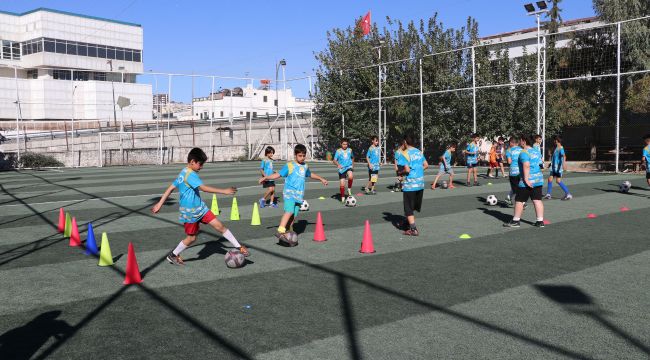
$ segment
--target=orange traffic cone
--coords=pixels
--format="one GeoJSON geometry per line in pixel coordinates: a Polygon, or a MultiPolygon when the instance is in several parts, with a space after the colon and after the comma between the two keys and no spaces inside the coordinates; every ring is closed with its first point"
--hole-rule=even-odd
{"type": "Polygon", "coordinates": [[[313,241],[320,242],[326,241],[326,239],[324,231],[324,227],[323,225],[321,212],[317,212],[317,221],[313,241]]]}
{"type": "Polygon", "coordinates": [[[371,229],[370,230],[370,225],[368,220],[366,220],[365,223],[365,227],[363,235],[363,238],[360,251],[362,253],[373,253],[375,252],[374,247],[371,229]]]}
{"type": "Polygon", "coordinates": [[[81,246],[81,242],[77,224],[76,219],[75,217],[72,218],[71,233],[69,242],[69,246],[73,247],[80,246],[81,246]]]}
{"type": "Polygon", "coordinates": [[[65,229],[65,215],[63,209],[64,208],[60,208],[59,214],[58,227],[57,229],[59,233],[63,233],[65,229]]]}
{"type": "Polygon", "coordinates": [[[132,243],[129,243],[128,250],[127,258],[126,273],[125,278],[123,283],[124,285],[137,284],[141,283],[142,281],[137,261],[132,243]]]}

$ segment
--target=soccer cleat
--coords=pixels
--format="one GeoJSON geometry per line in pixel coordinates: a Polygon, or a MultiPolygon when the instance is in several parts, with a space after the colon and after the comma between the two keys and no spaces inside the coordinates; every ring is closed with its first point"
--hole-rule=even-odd
{"type": "Polygon", "coordinates": [[[345,203],[346,197],[344,196],[341,197],[341,202],[344,203],[345,203]]]}
{"type": "Polygon", "coordinates": [[[404,234],[402,235],[409,236],[419,236],[419,233],[417,229],[410,229],[410,228],[402,233],[404,234]]]}
{"type": "Polygon", "coordinates": [[[371,190],[370,194],[372,195],[376,195],[377,194],[376,190],[372,189],[374,190],[371,190]]]}
{"type": "Polygon", "coordinates": [[[277,203],[272,203],[269,205],[273,208],[278,208],[279,207],[277,203]]]}
{"type": "Polygon", "coordinates": [[[352,196],[352,193],[350,188],[347,189],[348,195],[348,196],[352,196]]]}
{"type": "Polygon", "coordinates": [[[239,248],[240,253],[246,257],[250,256],[250,253],[248,249],[243,245],[239,248]]]}
{"type": "Polygon", "coordinates": [[[464,185],[467,187],[471,187],[472,186],[470,182],[468,182],[464,185]]]}
{"type": "Polygon", "coordinates": [[[543,221],[536,221],[534,225],[536,227],[542,228],[546,226],[545,225],[543,221]]]}
{"type": "Polygon", "coordinates": [[[260,208],[264,208],[266,204],[266,202],[264,198],[260,198],[262,199],[259,199],[259,206],[260,208]]]}
{"type": "Polygon", "coordinates": [[[561,200],[563,201],[567,201],[572,199],[572,195],[571,194],[566,194],[561,200]]]}
{"type": "Polygon", "coordinates": [[[173,254],[173,252],[171,252],[167,255],[166,259],[170,264],[179,265],[184,265],[184,262],[181,257],[173,254]]]}
{"type": "Polygon", "coordinates": [[[520,221],[514,221],[512,220],[508,222],[503,224],[503,227],[520,227],[520,221]]]}
{"type": "Polygon", "coordinates": [[[543,198],[544,200],[548,200],[552,199],[552,198],[551,194],[546,194],[543,198]]]}
{"type": "Polygon", "coordinates": [[[481,186],[479,182],[477,181],[475,181],[474,184],[474,186],[481,186]]]}

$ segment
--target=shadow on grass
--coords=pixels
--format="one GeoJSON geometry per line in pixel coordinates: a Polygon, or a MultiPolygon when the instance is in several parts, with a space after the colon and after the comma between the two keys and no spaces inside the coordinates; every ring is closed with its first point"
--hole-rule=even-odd
{"type": "Polygon", "coordinates": [[[73,331],[73,327],[69,325],[66,321],[57,319],[62,311],[56,310],[42,313],[24,325],[10,330],[0,336],[0,356],[4,359],[27,360],[32,358],[40,348],[52,338],[59,339],[69,335],[73,331]]]}

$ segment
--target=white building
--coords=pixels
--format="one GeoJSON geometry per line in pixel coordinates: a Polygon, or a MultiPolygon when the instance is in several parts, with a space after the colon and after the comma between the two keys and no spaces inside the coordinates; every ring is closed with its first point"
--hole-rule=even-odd
{"type": "Polygon", "coordinates": [[[16,119],[19,115],[25,120],[95,120],[106,121],[113,120],[114,102],[120,96],[129,98],[132,105],[125,108],[123,114],[117,106],[117,121],[123,115],[125,120],[152,120],[152,90],[149,84],[136,84],[136,74],[143,72],[143,30],[141,25],[42,8],[23,13],[0,12],[0,40],[2,44],[0,51],[0,120],[16,119]],[[20,107],[15,106],[18,97],[20,107]]]}

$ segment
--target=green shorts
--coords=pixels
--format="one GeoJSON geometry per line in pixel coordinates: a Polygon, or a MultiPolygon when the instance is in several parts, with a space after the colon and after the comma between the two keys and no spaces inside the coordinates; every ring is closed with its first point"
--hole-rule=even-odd
{"type": "Polygon", "coordinates": [[[283,199],[284,205],[284,209],[285,213],[291,213],[295,216],[297,216],[300,210],[300,206],[302,205],[302,202],[296,202],[295,200],[289,199],[283,199]]]}

